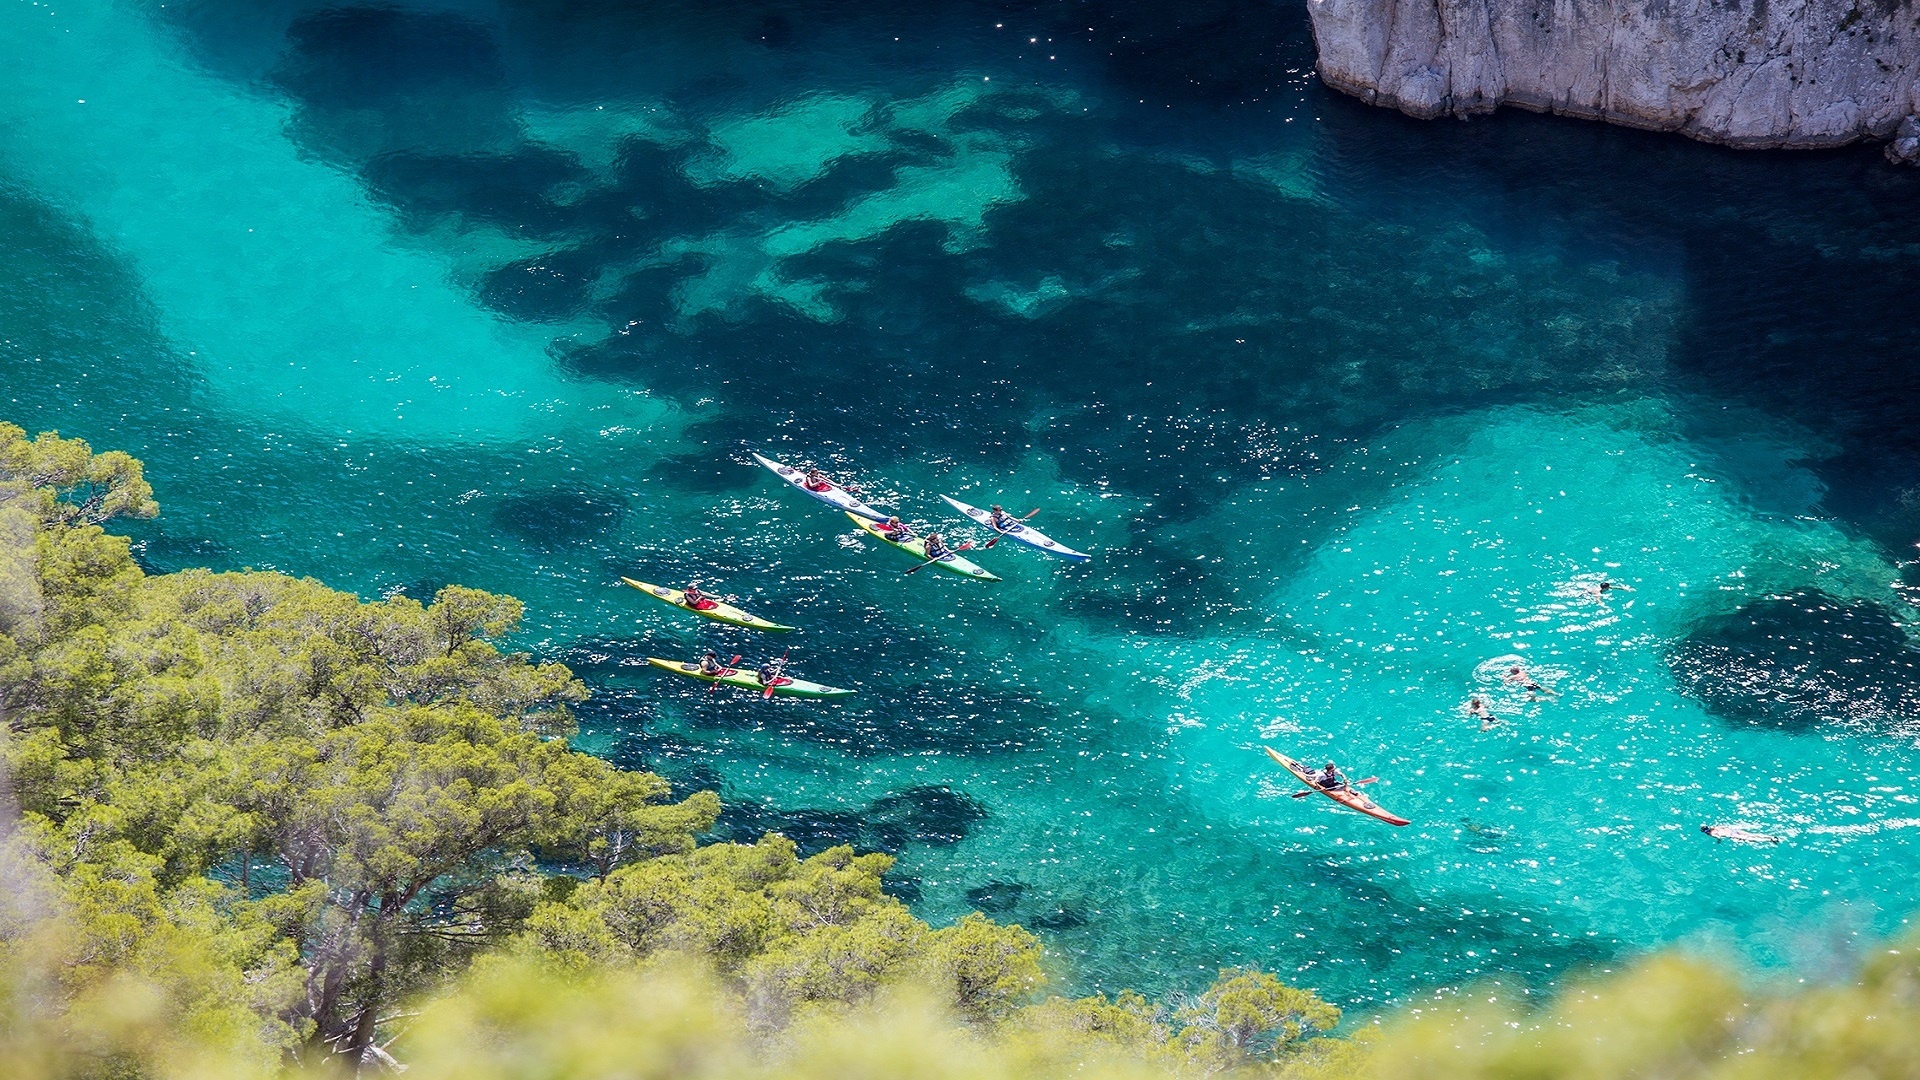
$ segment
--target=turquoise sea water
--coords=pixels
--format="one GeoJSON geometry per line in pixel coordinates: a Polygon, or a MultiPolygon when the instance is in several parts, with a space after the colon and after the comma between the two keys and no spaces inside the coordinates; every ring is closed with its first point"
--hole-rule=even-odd
{"type": "Polygon", "coordinates": [[[1043,933],[1067,988],[1190,988],[1223,963],[1257,962],[1363,1010],[1497,973],[1547,987],[1565,971],[1681,941],[1812,978],[1919,907],[1920,655],[1908,634],[1920,579],[1920,357],[1910,317],[1920,288],[1920,173],[1890,169],[1871,151],[1751,156],[1591,125],[1524,116],[1422,126],[1318,88],[1303,16],[1291,7],[951,3],[893,15],[849,5],[135,3],[0,3],[0,228],[0,415],[144,457],[166,512],[138,536],[148,566],[273,567],[372,595],[457,582],[513,593],[529,603],[528,647],[566,660],[594,684],[581,744],[727,797],[723,836],[779,828],[813,848],[842,840],[899,854],[893,887],[935,922],[978,907],[1043,933]],[[938,492],[1002,503],[1096,560],[1067,566],[1005,543],[978,557],[1004,584],[920,573],[751,463],[749,449],[836,468],[906,517],[952,523],[938,492]],[[852,703],[758,702],[649,673],[643,658],[714,647],[755,657],[791,646],[796,674],[861,690],[852,703]],[[1289,795],[1260,744],[1369,775],[1405,830],[1289,795]],[[618,584],[619,575],[710,586],[803,631],[777,642],[688,620],[618,584]],[[1776,848],[1715,843],[1697,829],[1729,821],[1784,837],[1776,848]],[[1518,658],[1554,693],[1534,700],[1499,677],[1518,658]],[[1505,722],[1485,733],[1463,710],[1479,694],[1505,722]]]}

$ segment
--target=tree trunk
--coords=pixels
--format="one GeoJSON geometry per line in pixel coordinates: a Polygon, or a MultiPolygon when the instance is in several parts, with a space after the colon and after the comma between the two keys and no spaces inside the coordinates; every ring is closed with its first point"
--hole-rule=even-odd
{"type": "Polygon", "coordinates": [[[390,949],[394,939],[393,921],[402,905],[397,903],[389,904],[383,901],[379,912],[370,924],[370,955],[367,978],[367,989],[354,1022],[349,1042],[345,1052],[356,1075],[362,1072],[371,1064],[378,1064],[371,1051],[374,1046],[379,1013],[385,1003],[385,975],[390,949]]]}

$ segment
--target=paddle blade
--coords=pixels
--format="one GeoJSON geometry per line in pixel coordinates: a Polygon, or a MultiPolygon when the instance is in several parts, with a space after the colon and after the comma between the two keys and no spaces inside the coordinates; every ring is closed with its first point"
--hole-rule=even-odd
{"type": "MultiPolygon", "coordinates": [[[[902,574],[911,574],[935,562],[941,561],[945,556],[928,559],[919,564],[914,567],[904,570],[902,574]]],[[[971,543],[967,542],[952,551],[968,550],[971,546],[971,543]]]]}
{"type": "Polygon", "coordinates": [[[1289,797],[1296,799],[1301,799],[1306,797],[1312,792],[1303,790],[1291,793],[1289,797]]]}

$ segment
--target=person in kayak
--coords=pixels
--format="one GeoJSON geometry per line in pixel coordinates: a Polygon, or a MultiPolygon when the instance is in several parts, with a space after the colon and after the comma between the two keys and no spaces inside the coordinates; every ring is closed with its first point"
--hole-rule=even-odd
{"type": "Polygon", "coordinates": [[[762,665],[757,672],[758,680],[763,687],[770,687],[781,684],[787,681],[782,674],[784,660],[770,660],[762,665]]]}
{"type": "Polygon", "coordinates": [[[929,560],[940,560],[950,557],[952,553],[946,546],[942,537],[936,532],[931,532],[925,537],[924,552],[924,557],[929,560]]]}
{"type": "Polygon", "coordinates": [[[1348,785],[1347,781],[1338,771],[1335,763],[1330,761],[1325,766],[1323,771],[1313,776],[1313,783],[1322,790],[1329,791],[1338,791],[1346,789],[1348,785]]]}
{"type": "Polygon", "coordinates": [[[720,663],[714,650],[708,649],[699,664],[700,674],[717,677],[728,674],[728,669],[720,663]]]}
{"type": "Polygon", "coordinates": [[[1019,523],[1004,512],[1001,506],[995,505],[990,507],[989,526],[998,532],[1003,533],[1011,532],[1019,523]]]}
{"type": "Polygon", "coordinates": [[[683,591],[682,603],[691,609],[701,611],[710,610],[716,606],[716,602],[704,594],[698,587],[696,583],[689,583],[683,591]]]}
{"type": "Polygon", "coordinates": [[[815,492],[827,492],[834,487],[832,481],[822,472],[816,468],[809,468],[806,472],[802,482],[808,490],[815,492]]]}
{"type": "Polygon", "coordinates": [[[890,516],[882,527],[882,534],[886,539],[895,543],[904,543],[915,538],[914,530],[897,516],[890,516]]]}

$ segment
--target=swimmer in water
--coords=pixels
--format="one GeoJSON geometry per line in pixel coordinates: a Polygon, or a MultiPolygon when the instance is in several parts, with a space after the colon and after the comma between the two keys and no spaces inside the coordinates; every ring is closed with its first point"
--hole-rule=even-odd
{"type": "Polygon", "coordinates": [[[1503,722],[1491,713],[1482,699],[1475,697],[1470,699],[1467,709],[1467,716],[1471,719],[1478,719],[1480,723],[1480,730],[1484,733],[1503,722]]]}
{"type": "Polygon", "coordinates": [[[1534,695],[1545,693],[1549,694],[1553,693],[1534,680],[1522,665],[1516,665],[1511,666],[1503,677],[1504,684],[1511,686],[1519,686],[1534,695]]]}
{"type": "Polygon", "coordinates": [[[1591,587],[1596,598],[1604,598],[1609,592],[1616,591],[1630,592],[1634,591],[1630,586],[1620,583],[1603,579],[1591,587]]]}

